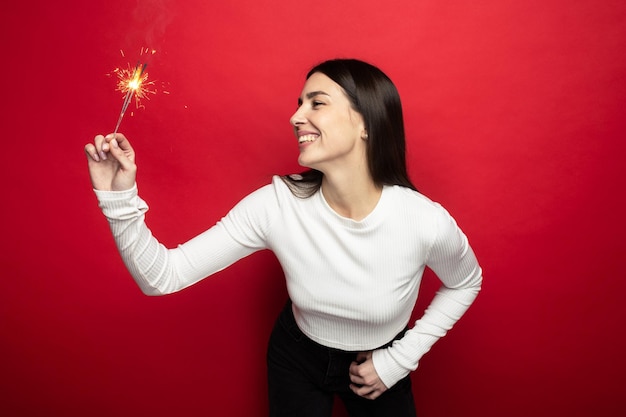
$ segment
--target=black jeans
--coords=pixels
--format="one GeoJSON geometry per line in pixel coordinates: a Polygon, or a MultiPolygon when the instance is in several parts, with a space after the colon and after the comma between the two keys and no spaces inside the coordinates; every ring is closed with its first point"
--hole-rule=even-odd
{"type": "MultiPolygon", "coordinates": [[[[344,351],[323,346],[306,337],[297,326],[291,308],[289,301],[278,318],[270,338],[267,355],[270,417],[331,417],[335,395],[341,399],[351,417],[416,417],[410,377],[405,377],[375,400],[366,399],[355,394],[350,390],[349,365],[355,360],[357,352],[344,351]]],[[[403,332],[396,338],[402,337],[403,332]]]]}

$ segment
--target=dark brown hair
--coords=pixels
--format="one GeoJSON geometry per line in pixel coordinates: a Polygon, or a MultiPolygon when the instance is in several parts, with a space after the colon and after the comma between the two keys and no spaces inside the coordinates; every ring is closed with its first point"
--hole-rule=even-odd
{"type": "MultiPolygon", "coordinates": [[[[368,135],[367,157],[370,174],[377,185],[398,185],[417,190],[408,177],[406,163],[406,144],[401,103],[397,89],[390,79],[378,68],[365,62],[353,59],[335,59],[319,63],[308,72],[306,79],[315,73],[322,73],[342,87],[352,106],[363,118],[368,135]]],[[[282,177],[296,197],[309,198],[318,191],[322,183],[323,173],[314,169],[310,169],[298,175],[290,175],[282,177]]]]}

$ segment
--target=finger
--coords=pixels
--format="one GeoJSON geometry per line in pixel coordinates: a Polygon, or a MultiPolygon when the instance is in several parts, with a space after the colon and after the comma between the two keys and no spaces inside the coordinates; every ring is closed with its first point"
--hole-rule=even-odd
{"type": "Polygon", "coordinates": [[[110,134],[105,137],[106,141],[110,143],[112,140],[116,140],[119,147],[120,148],[124,151],[132,151],[132,147],[127,139],[124,134],[120,133],[116,133],[114,134],[110,134]]]}
{"type": "Polygon", "coordinates": [[[349,373],[351,376],[360,377],[359,372],[359,365],[358,363],[353,361],[350,366],[349,369],[349,373]]]}
{"type": "Polygon", "coordinates": [[[100,158],[96,149],[94,145],[90,143],[89,143],[85,145],[84,150],[88,158],[96,162],[100,162],[100,158]]]}
{"type": "Polygon", "coordinates": [[[96,149],[101,160],[106,160],[107,158],[106,151],[107,150],[103,149],[103,145],[105,142],[104,136],[102,135],[96,135],[94,139],[94,143],[95,149],[96,149]]]}
{"type": "Polygon", "coordinates": [[[131,160],[123,149],[121,149],[116,139],[112,139],[109,143],[110,147],[110,153],[118,162],[124,171],[129,171],[134,169],[134,162],[131,160]]]}
{"type": "Polygon", "coordinates": [[[381,393],[376,390],[371,388],[372,387],[361,387],[354,385],[350,385],[350,388],[355,394],[367,399],[371,399],[372,400],[377,398],[381,393]]]}
{"type": "Polygon", "coordinates": [[[358,387],[365,385],[366,382],[364,378],[355,372],[351,371],[349,377],[350,377],[350,381],[356,386],[360,386],[358,387]]]}

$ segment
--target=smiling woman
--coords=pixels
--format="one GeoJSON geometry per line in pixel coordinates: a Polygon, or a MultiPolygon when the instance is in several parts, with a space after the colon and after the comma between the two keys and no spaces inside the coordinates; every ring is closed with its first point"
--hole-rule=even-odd
{"type": "MultiPolygon", "coordinates": [[[[287,298],[284,275],[272,251],[260,251],[177,295],[150,298],[142,295],[122,263],[89,183],[82,145],[103,129],[113,130],[126,92],[116,90],[114,68],[149,61],[146,71],[159,88],[141,110],[131,101],[121,127],[137,154],[139,197],[151,204],[146,223],[164,245],[171,248],[213,225],[243,197],[272,181],[270,174],[300,173],[298,142],[289,123],[310,68],[326,57],[357,57],[380,67],[394,82],[402,99],[409,177],[419,191],[444,205],[467,235],[488,279],[462,321],[427,353],[411,376],[418,415],[430,417],[603,417],[626,416],[624,389],[626,343],[624,297],[626,146],[626,0],[442,1],[321,0],[312,2],[171,0],[101,1],[3,1],[0,39],[5,63],[2,67],[3,177],[0,319],[0,416],[126,417],[268,416],[266,345],[272,327],[287,298]],[[159,51],[148,57],[139,54],[142,45],[159,51]]],[[[283,266],[291,272],[303,262],[326,264],[325,274],[349,261],[351,274],[368,279],[368,255],[401,260],[400,242],[372,235],[371,221],[390,211],[385,185],[378,204],[361,223],[338,213],[327,205],[328,189],[314,190],[302,218],[308,228],[286,217],[284,227],[294,232],[293,251],[323,233],[333,238],[283,266]],[[363,237],[354,243],[343,236],[347,229],[363,237]],[[327,219],[327,228],[316,229],[321,217],[327,219]]],[[[357,293],[341,275],[308,275],[312,283],[325,278],[335,283],[317,309],[345,318],[360,315],[373,322],[387,304],[374,302],[385,278],[400,275],[392,267],[366,283],[374,290],[357,293]]],[[[429,269],[425,272],[409,328],[414,329],[440,283],[429,269]]],[[[416,226],[408,222],[391,233],[400,238],[416,226]]],[[[335,401],[334,417],[348,417],[341,401],[335,401]]],[[[134,228],[135,207],[123,215],[134,228]]],[[[327,73],[348,94],[354,89],[327,73]]],[[[314,314],[299,311],[300,326],[314,314]]],[[[110,219],[120,229],[127,220],[110,219]]]]}
{"type": "MultiPolygon", "coordinates": [[[[364,124],[356,126],[358,137],[368,142],[355,141],[356,145],[363,144],[357,148],[365,151],[367,166],[367,173],[375,184],[396,184],[416,190],[407,173],[403,115],[400,97],[394,84],[381,70],[367,63],[357,60],[343,60],[326,61],[316,66],[309,71],[303,94],[308,102],[304,110],[315,110],[327,104],[324,100],[328,100],[333,105],[333,99],[349,107],[347,117],[353,122],[352,116],[364,124]],[[325,86],[333,92],[332,96],[322,90],[316,91],[316,85],[325,86]]],[[[284,179],[305,195],[310,195],[319,189],[324,177],[322,173],[311,170],[297,177],[288,176],[284,179]]],[[[301,96],[298,100],[299,109],[291,119],[299,137],[306,137],[308,142],[318,137],[317,131],[308,132],[301,126],[307,122],[297,118],[305,116],[302,107],[306,101],[301,96]]],[[[300,164],[312,168],[303,161],[301,155],[300,164]]]]}
{"type": "Polygon", "coordinates": [[[482,285],[482,272],[467,239],[446,210],[415,190],[406,173],[404,130],[399,96],[392,82],[378,68],[357,60],[331,60],[314,67],[308,75],[299,100],[299,107],[291,119],[300,147],[299,163],[310,170],[296,176],[280,177],[244,198],[217,225],[174,249],[168,249],[155,239],[143,220],[149,206],[137,195],[135,153],[125,135],[99,135],[85,147],[92,183],[125,264],[143,291],[150,295],[168,294],[181,290],[262,249],[272,249],[285,272],[289,301],[278,318],[271,336],[267,355],[270,416],[330,416],[334,397],[339,396],[352,416],[415,416],[415,409],[410,376],[424,353],[456,323],[474,301],[482,285]],[[422,317],[409,327],[423,273],[428,265],[437,275],[443,284],[422,317]]]}
{"type": "Polygon", "coordinates": [[[340,176],[358,178],[368,175],[368,167],[363,162],[365,158],[367,146],[366,140],[367,132],[362,116],[356,112],[340,86],[322,73],[316,73],[307,79],[304,89],[306,100],[300,100],[302,103],[297,112],[291,117],[291,122],[295,129],[299,140],[300,150],[299,164],[322,172],[327,180],[340,176]]]}

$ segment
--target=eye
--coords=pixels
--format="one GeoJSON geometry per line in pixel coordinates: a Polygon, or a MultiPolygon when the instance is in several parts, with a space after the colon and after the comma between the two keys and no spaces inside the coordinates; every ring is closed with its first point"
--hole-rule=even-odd
{"type": "Polygon", "coordinates": [[[326,104],[324,103],[323,102],[314,100],[313,102],[312,100],[312,108],[314,108],[314,109],[318,107],[319,106],[326,104]]]}

